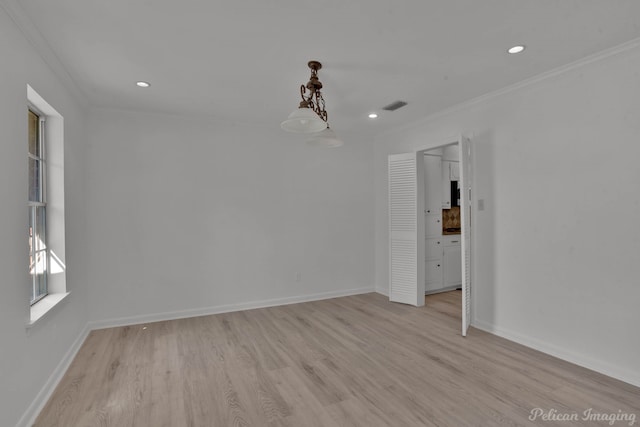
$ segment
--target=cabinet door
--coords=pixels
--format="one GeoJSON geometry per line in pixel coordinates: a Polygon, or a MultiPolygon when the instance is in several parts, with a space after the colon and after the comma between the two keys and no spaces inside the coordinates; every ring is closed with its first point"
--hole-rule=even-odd
{"type": "Polygon", "coordinates": [[[443,256],[443,243],[441,238],[426,238],[426,246],[425,259],[428,260],[441,259],[443,256]]]}
{"type": "Polygon", "coordinates": [[[459,167],[459,163],[457,162],[450,162],[449,169],[450,167],[450,180],[453,181],[459,181],[460,177],[459,167]]]}
{"type": "Polygon", "coordinates": [[[440,214],[432,215],[429,214],[425,216],[425,237],[438,237],[442,235],[442,221],[441,219],[442,215],[440,210],[440,214]]]}
{"type": "Polygon", "coordinates": [[[425,214],[433,214],[440,213],[442,204],[442,171],[441,156],[425,155],[424,157],[425,169],[425,214]]]}
{"type": "Polygon", "coordinates": [[[442,164],[441,185],[442,190],[442,209],[451,209],[450,178],[450,166],[451,162],[447,161],[443,161],[442,164]]]}
{"type": "Polygon", "coordinates": [[[432,291],[441,289],[443,286],[443,271],[442,264],[441,260],[435,260],[431,261],[426,261],[425,270],[425,291],[432,291]]]}
{"type": "Polygon", "coordinates": [[[461,247],[458,238],[458,242],[456,245],[444,246],[444,285],[445,287],[457,285],[462,285],[462,278],[461,247]]]}
{"type": "Polygon", "coordinates": [[[462,236],[459,234],[449,234],[451,235],[446,235],[442,236],[443,245],[446,246],[460,246],[461,244],[461,240],[462,236]]]}

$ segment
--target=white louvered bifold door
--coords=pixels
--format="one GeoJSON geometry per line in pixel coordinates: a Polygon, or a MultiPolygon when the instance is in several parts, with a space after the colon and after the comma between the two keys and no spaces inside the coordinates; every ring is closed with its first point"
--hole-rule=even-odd
{"type": "Polygon", "coordinates": [[[424,305],[424,208],[423,184],[419,185],[420,179],[424,180],[424,169],[423,162],[417,162],[417,153],[406,153],[404,154],[390,155],[388,159],[389,209],[389,234],[390,282],[389,297],[390,301],[418,306],[424,305]]]}
{"type": "Polygon", "coordinates": [[[472,182],[471,163],[471,145],[469,139],[462,137],[460,144],[460,202],[462,241],[461,249],[463,258],[462,267],[462,335],[466,336],[471,320],[471,224],[471,214],[472,210],[471,201],[472,182]]]}

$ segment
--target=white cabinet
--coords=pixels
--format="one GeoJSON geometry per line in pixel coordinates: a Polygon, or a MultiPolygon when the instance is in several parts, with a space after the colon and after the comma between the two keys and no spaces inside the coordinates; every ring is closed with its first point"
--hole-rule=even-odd
{"type": "Polygon", "coordinates": [[[425,263],[425,293],[432,293],[441,290],[450,290],[462,285],[461,239],[461,235],[447,235],[445,236],[426,238],[425,263]]]}
{"type": "Polygon", "coordinates": [[[425,245],[425,292],[430,293],[454,288],[461,284],[461,258],[460,235],[442,236],[442,209],[450,209],[452,205],[451,196],[451,180],[458,180],[459,174],[458,162],[443,160],[441,156],[424,155],[425,167],[425,245]]]}
{"type": "Polygon", "coordinates": [[[459,162],[450,161],[442,160],[441,179],[442,203],[442,209],[449,209],[452,207],[451,192],[451,181],[459,181],[459,162]]]}
{"type": "Polygon", "coordinates": [[[426,238],[426,243],[425,260],[433,260],[435,259],[440,260],[443,255],[443,239],[439,238],[426,238]]]}
{"type": "Polygon", "coordinates": [[[453,161],[459,161],[460,157],[460,150],[458,144],[455,144],[444,147],[442,151],[442,160],[453,161]]]}
{"type": "Polygon", "coordinates": [[[459,164],[459,162],[449,162],[450,181],[459,181],[460,179],[459,164]]]}
{"type": "Polygon", "coordinates": [[[461,235],[456,235],[454,236],[444,236],[443,243],[443,263],[444,267],[443,272],[443,287],[461,286],[462,282],[461,244],[461,235]]]}
{"type": "Polygon", "coordinates": [[[429,238],[430,237],[438,237],[442,235],[442,216],[441,211],[437,214],[429,214],[425,215],[425,237],[429,238]]]}
{"type": "Polygon", "coordinates": [[[426,239],[425,262],[425,292],[429,292],[441,289],[443,286],[443,240],[441,236],[426,239]]]}
{"type": "Polygon", "coordinates": [[[425,238],[440,237],[442,233],[442,210],[441,206],[442,188],[441,183],[442,165],[440,156],[424,155],[425,169],[425,238]]]}
{"type": "Polygon", "coordinates": [[[442,205],[442,209],[451,209],[451,202],[450,179],[450,166],[451,162],[447,161],[442,161],[441,178],[442,205]]]}
{"type": "Polygon", "coordinates": [[[425,292],[430,292],[438,290],[443,288],[443,275],[442,260],[430,260],[426,261],[425,280],[425,292]]]}
{"type": "Polygon", "coordinates": [[[424,155],[425,169],[425,214],[441,214],[442,184],[442,164],[440,156],[430,155],[424,155]]]}

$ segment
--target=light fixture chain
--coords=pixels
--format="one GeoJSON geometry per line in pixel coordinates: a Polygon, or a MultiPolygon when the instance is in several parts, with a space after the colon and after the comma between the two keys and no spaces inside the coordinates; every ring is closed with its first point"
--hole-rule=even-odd
{"type": "Polygon", "coordinates": [[[328,120],[328,114],[325,108],[325,102],[320,91],[316,91],[316,104],[314,110],[326,123],[328,120]]]}
{"type": "Polygon", "coordinates": [[[309,107],[310,103],[310,100],[312,95],[310,94],[308,98],[306,95],[306,89],[305,85],[301,85],[300,88],[300,92],[302,100],[302,101],[299,106],[301,108],[305,108],[309,107]]]}
{"type": "Polygon", "coordinates": [[[323,121],[328,122],[328,115],[325,106],[325,102],[321,92],[322,85],[317,76],[317,69],[311,67],[311,76],[309,82],[305,85],[301,85],[300,93],[302,100],[299,106],[301,108],[311,108],[323,121]]]}

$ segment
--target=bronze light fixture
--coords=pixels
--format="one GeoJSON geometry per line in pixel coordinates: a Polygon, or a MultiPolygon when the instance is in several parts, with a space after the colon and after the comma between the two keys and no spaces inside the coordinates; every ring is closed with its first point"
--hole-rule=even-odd
{"type": "Polygon", "coordinates": [[[309,61],[308,65],[311,71],[311,75],[309,80],[306,85],[301,85],[300,92],[302,100],[297,109],[292,112],[286,120],[281,123],[281,128],[289,132],[304,133],[310,133],[314,134],[311,139],[307,140],[308,144],[313,146],[332,147],[339,147],[343,145],[342,141],[338,139],[335,133],[328,125],[328,114],[325,107],[325,102],[321,92],[323,86],[318,77],[318,70],[322,69],[322,64],[317,61],[309,61]]]}
{"type": "Polygon", "coordinates": [[[325,102],[322,95],[321,90],[323,86],[318,77],[317,72],[322,68],[322,64],[317,61],[309,61],[308,65],[311,71],[311,75],[309,81],[300,87],[301,101],[298,108],[292,112],[286,120],[281,123],[282,129],[292,132],[303,133],[314,133],[322,131],[328,127],[327,122],[328,115],[325,106],[325,102]]]}

